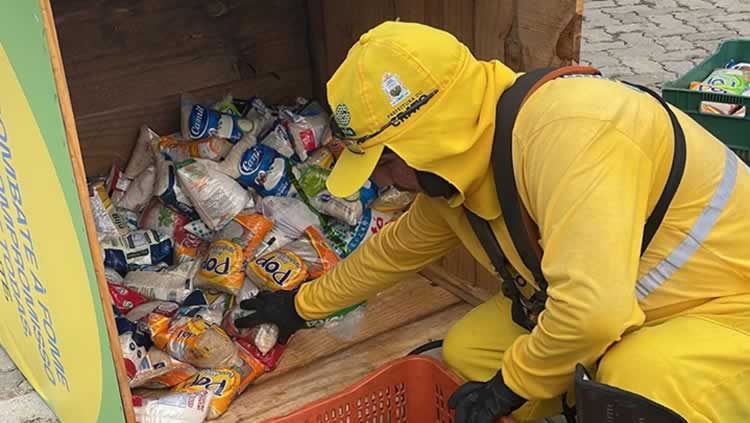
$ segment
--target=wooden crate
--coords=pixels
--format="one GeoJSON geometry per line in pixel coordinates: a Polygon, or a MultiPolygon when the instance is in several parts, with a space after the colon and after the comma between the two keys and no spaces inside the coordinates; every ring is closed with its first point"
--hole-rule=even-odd
{"type": "MultiPolygon", "coordinates": [[[[426,23],[452,32],[481,59],[499,59],[517,70],[569,63],[578,59],[583,0],[397,0],[360,2],[333,0],[50,0],[71,101],[61,97],[71,151],[82,155],[86,176],[105,175],[113,162],[126,163],[142,123],[163,134],[179,129],[179,95],[188,91],[202,101],[231,92],[238,97],[258,95],[272,103],[292,101],[297,95],[325,98],[325,83],[342,61],[348,49],[363,32],[385,20],[396,19],[426,23]]],[[[442,337],[453,322],[498,289],[497,280],[480,268],[463,247],[421,273],[371,300],[360,330],[345,341],[315,329],[298,334],[277,370],[261,379],[234,403],[221,422],[255,421],[293,411],[310,401],[336,392],[367,372],[425,342],[442,337]]],[[[115,355],[126,416],[133,421],[130,392],[122,379],[125,372],[115,355]]],[[[100,289],[106,292],[101,265],[97,263],[100,289]]],[[[110,336],[115,352],[120,349],[110,327],[110,336]]],[[[60,59],[53,50],[53,62],[60,59]]]]}

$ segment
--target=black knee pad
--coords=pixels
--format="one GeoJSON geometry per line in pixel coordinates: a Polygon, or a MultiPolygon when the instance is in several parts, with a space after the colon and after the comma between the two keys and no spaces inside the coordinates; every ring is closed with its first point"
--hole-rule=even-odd
{"type": "Polygon", "coordinates": [[[640,395],[594,381],[579,363],[576,368],[575,381],[577,423],[687,423],[687,420],[668,408],[640,395]]]}

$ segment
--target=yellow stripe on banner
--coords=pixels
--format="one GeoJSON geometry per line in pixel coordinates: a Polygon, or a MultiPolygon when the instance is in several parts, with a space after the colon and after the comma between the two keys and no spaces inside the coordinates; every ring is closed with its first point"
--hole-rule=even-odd
{"type": "Polygon", "coordinates": [[[0,341],[32,385],[53,408],[62,420],[68,422],[93,422],[97,420],[102,391],[102,361],[100,343],[108,341],[99,338],[94,305],[86,269],[86,265],[79,250],[79,244],[60,183],[45,143],[26,97],[4,48],[0,45],[0,169],[0,320],[0,341]]]}

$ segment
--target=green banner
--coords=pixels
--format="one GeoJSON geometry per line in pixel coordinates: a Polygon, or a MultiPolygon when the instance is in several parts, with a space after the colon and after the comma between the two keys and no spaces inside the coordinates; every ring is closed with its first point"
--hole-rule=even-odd
{"type": "Polygon", "coordinates": [[[91,255],[88,244],[50,58],[43,13],[37,0],[0,0],[0,320],[0,342],[32,385],[47,402],[63,422],[124,422],[124,416],[91,255]]]}

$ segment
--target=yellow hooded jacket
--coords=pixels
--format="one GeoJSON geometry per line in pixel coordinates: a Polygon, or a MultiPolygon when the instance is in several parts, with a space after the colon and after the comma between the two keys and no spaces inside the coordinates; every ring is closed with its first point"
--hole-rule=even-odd
{"type": "MultiPolygon", "coordinates": [[[[750,172],[725,146],[688,117],[675,109],[687,138],[687,164],[681,185],[661,226],[644,257],[639,256],[644,223],[660,195],[671,165],[673,142],[668,116],[660,104],[649,96],[615,81],[592,78],[565,78],[549,82],[534,93],[521,110],[514,131],[514,171],[521,199],[539,228],[543,271],[549,284],[549,299],[536,327],[529,335],[521,336],[503,356],[503,378],[513,391],[529,400],[557,397],[569,386],[576,362],[590,365],[627,332],[678,314],[703,311],[750,314],[750,263],[750,172]]],[[[453,84],[425,114],[388,146],[414,168],[438,174],[457,188],[458,194],[449,199],[419,196],[408,212],[374,236],[328,274],[300,289],[295,305],[304,319],[317,319],[364,300],[433,262],[461,242],[487,270],[492,267],[464,214],[465,206],[489,221],[512,266],[528,281],[534,280],[514,250],[500,212],[489,160],[497,99],[517,75],[501,63],[478,61],[468,54],[453,84]]]]}

